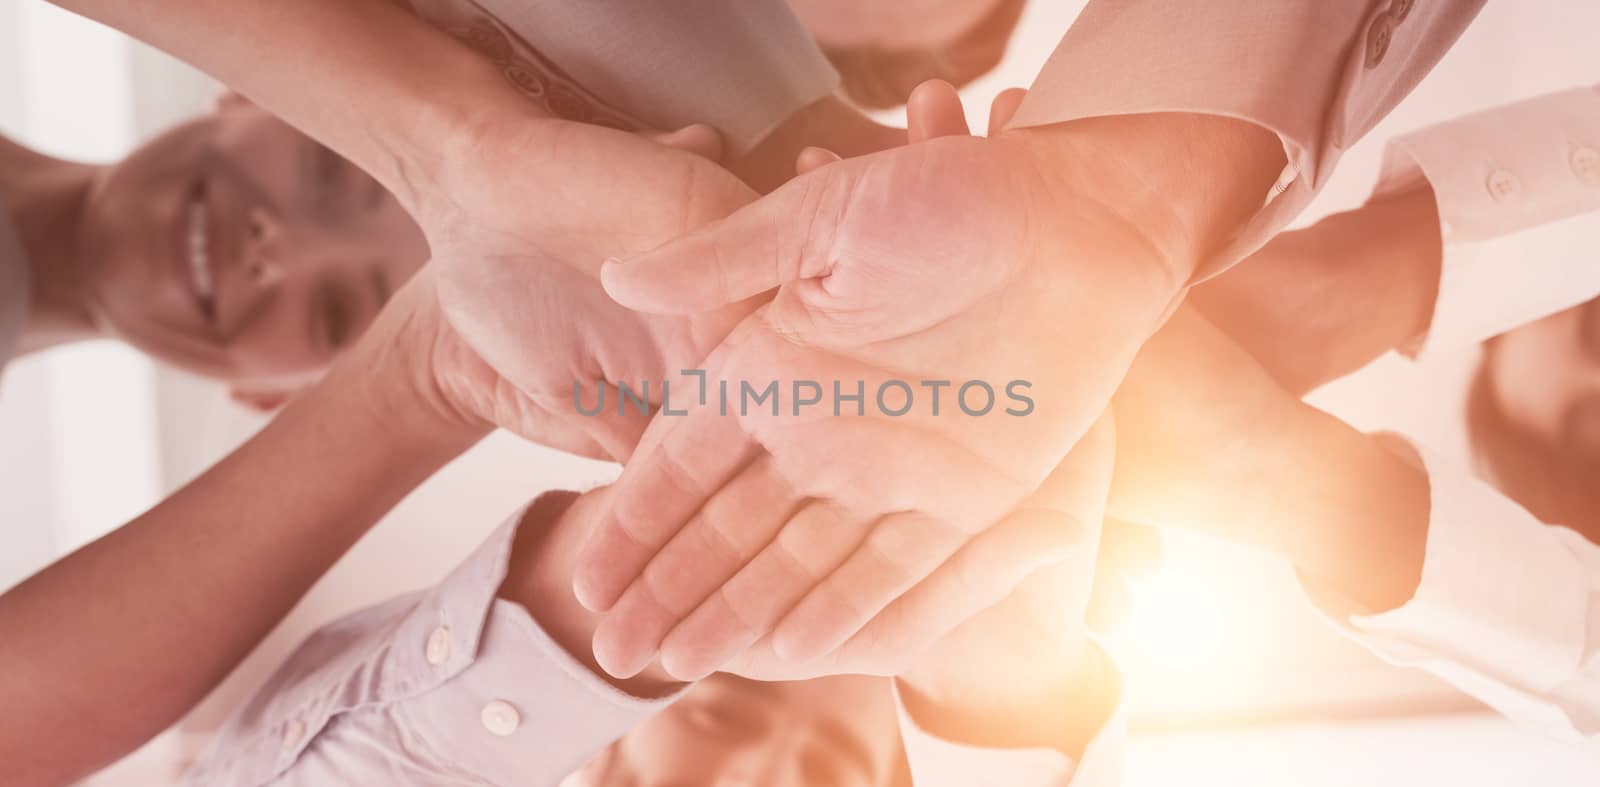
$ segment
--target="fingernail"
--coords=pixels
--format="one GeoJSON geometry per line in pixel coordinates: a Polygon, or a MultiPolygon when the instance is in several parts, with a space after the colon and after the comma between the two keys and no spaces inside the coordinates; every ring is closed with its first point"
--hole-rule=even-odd
{"type": "Polygon", "coordinates": [[[690,683],[697,682],[707,677],[716,670],[706,668],[689,663],[684,663],[684,659],[678,658],[670,649],[662,649],[661,654],[661,665],[663,670],[674,679],[681,682],[690,683]]]}
{"type": "Polygon", "coordinates": [[[606,606],[597,596],[595,592],[589,585],[582,576],[575,576],[572,581],[572,589],[575,596],[580,605],[590,612],[600,613],[606,611],[606,606]]]}
{"type": "Polygon", "coordinates": [[[630,679],[644,670],[653,654],[642,655],[627,653],[626,649],[614,642],[619,636],[611,633],[615,628],[613,621],[609,618],[599,625],[592,642],[592,650],[597,663],[607,674],[619,679],[630,679]]]}

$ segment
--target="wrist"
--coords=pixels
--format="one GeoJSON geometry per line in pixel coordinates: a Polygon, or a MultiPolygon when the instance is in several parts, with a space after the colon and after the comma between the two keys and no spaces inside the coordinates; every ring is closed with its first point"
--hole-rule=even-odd
{"type": "Polygon", "coordinates": [[[1364,612],[1375,613],[1396,608],[1411,600],[1420,582],[1431,510],[1431,489],[1426,470],[1384,446],[1377,437],[1366,435],[1328,416],[1330,436],[1315,443],[1317,450],[1301,456],[1315,456],[1315,466],[1299,468],[1300,475],[1313,479],[1318,491],[1307,497],[1298,517],[1280,519],[1280,530],[1292,540],[1285,551],[1300,572],[1357,603],[1364,612]],[[1289,529],[1281,524],[1296,520],[1298,525],[1289,529]]]}
{"type": "Polygon", "coordinates": [[[594,521],[604,509],[607,487],[580,495],[570,492],[549,492],[530,505],[519,524],[506,578],[499,589],[500,597],[523,606],[538,625],[591,673],[633,696],[649,698],[667,695],[682,685],[654,663],[631,679],[616,679],[603,670],[593,655],[592,640],[602,617],[580,605],[572,588],[573,569],[594,521]]]}
{"type": "Polygon", "coordinates": [[[1378,318],[1392,339],[1391,348],[1402,347],[1425,333],[1432,319],[1439,292],[1443,247],[1437,201],[1431,186],[1424,182],[1419,187],[1366,204],[1356,211],[1359,217],[1355,231],[1344,235],[1358,240],[1360,247],[1356,258],[1367,267],[1377,269],[1369,280],[1382,276],[1383,284],[1366,290],[1364,294],[1383,293],[1381,303],[1386,307],[1378,318]]]}
{"type": "Polygon", "coordinates": [[[1260,209],[1286,163],[1280,140],[1267,129],[1248,122],[1225,117],[1182,113],[1152,114],[1088,118],[1053,125],[1009,130],[999,136],[1020,140],[1055,190],[1083,193],[1136,230],[1178,288],[1188,285],[1212,263],[1234,261],[1213,259],[1260,209]]]}
{"type": "MultiPolygon", "coordinates": [[[[443,373],[446,368],[470,370],[483,365],[446,325],[438,307],[432,281],[426,269],[399,291],[352,350],[337,363],[319,389],[335,386],[349,391],[364,404],[360,411],[374,433],[381,436],[381,442],[404,454],[415,451],[446,451],[452,459],[490,432],[494,426],[463,403],[467,396],[457,388],[472,386],[443,373]]],[[[464,371],[459,376],[474,376],[464,371]]]]}

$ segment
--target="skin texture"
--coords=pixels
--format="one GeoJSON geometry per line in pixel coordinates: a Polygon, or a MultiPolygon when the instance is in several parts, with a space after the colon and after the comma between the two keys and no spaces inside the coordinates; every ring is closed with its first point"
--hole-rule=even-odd
{"type": "Polygon", "coordinates": [[[604,296],[593,277],[604,257],[651,248],[755,197],[735,176],[697,155],[705,135],[673,140],[679,150],[633,135],[566,122],[542,114],[479,55],[382,0],[130,4],[105,0],[64,0],[59,5],[140,38],[200,67],[342,155],[382,185],[421,229],[435,260],[403,286],[352,351],[256,438],[160,506],[105,538],[65,558],[0,599],[0,617],[12,645],[0,653],[0,694],[10,711],[0,732],[0,783],[26,785],[68,783],[131,750],[173,722],[219,681],[333,561],[407,491],[495,425],[553,446],[596,456],[625,457],[644,427],[643,419],[578,417],[571,411],[571,385],[659,377],[663,366],[698,360],[742,313],[665,319],[633,315],[604,296]],[[185,569],[196,552],[209,556],[204,567],[185,569]]]}
{"type": "MultiPolygon", "coordinates": [[[[77,0],[62,4],[148,39],[200,65],[341,152],[382,183],[419,222],[437,261],[408,285],[343,365],[240,453],[137,523],[48,570],[0,602],[0,620],[28,660],[8,672],[27,679],[5,688],[15,727],[4,730],[6,783],[64,782],[134,746],[186,709],[271,625],[316,576],[399,495],[494,424],[555,444],[623,457],[644,425],[628,419],[581,421],[555,409],[574,377],[593,382],[632,379],[715,346],[752,306],[735,302],[685,315],[634,316],[610,354],[582,355],[619,317],[583,298],[550,298],[530,309],[525,298],[589,280],[605,255],[637,254],[739,208],[754,197],[742,183],[695,157],[606,130],[585,129],[529,111],[482,62],[378,3],[289,0],[273,4],[199,2],[136,4],[77,0]],[[86,745],[80,723],[113,692],[125,699],[86,745]],[[198,547],[217,561],[200,575],[157,567],[198,547]],[[557,183],[541,212],[526,208],[527,183],[557,183]],[[115,660],[72,645],[92,638],[117,643],[115,660]],[[528,362],[527,345],[555,348],[542,362],[528,362]],[[340,447],[337,473],[318,461],[340,447]],[[175,608],[180,613],[151,621],[147,610],[175,608]],[[180,634],[197,629],[214,633],[201,643],[180,634]],[[613,212],[606,217],[575,208],[598,204],[613,212]],[[199,529],[222,517],[233,527],[199,529]],[[353,502],[348,489],[371,490],[353,502]]],[[[833,177],[884,178],[886,194],[912,193],[920,166],[961,176],[988,163],[1024,181],[1040,161],[1061,164],[1074,178],[1047,177],[1011,197],[1037,197],[1106,234],[1117,251],[1152,252],[1142,265],[1104,248],[1082,249],[1084,259],[1117,258],[1119,267],[1087,265],[1073,277],[1108,312],[1130,317],[1127,325],[1093,309],[1070,325],[1084,335],[1113,337],[1108,357],[1078,359],[1088,371],[1081,400],[1023,451],[1026,462],[1006,469],[1031,481],[981,504],[1001,516],[1057,471],[1059,460],[1100,414],[1123,368],[1169,306],[1199,258],[1262,190],[1281,167],[1281,146],[1231,123],[1142,121],[1077,126],[1065,135],[1020,132],[1002,144],[934,139],[910,153],[825,168],[769,206],[792,207],[796,195],[828,195],[833,177]],[[1098,212],[1105,194],[1138,182],[1116,209],[1098,212]],[[1186,139],[1215,159],[1161,144],[1186,139]],[[1129,215],[1147,219],[1130,238],[1129,215]],[[1094,181],[1094,200],[1074,189],[1094,181]]],[[[927,321],[956,316],[974,292],[1020,297],[1033,315],[1065,280],[1025,254],[998,282],[983,272],[944,270],[946,290],[894,304],[927,321]]],[[[998,599],[1035,565],[1014,558],[1080,543],[1033,526],[998,551],[1012,560],[978,560],[985,567],[1006,565],[988,588],[998,599]]],[[[1018,227],[1004,218],[959,216],[961,206],[930,194],[917,208],[927,227],[978,227],[974,246],[1018,227]]],[[[870,362],[900,359],[867,342],[829,342],[819,348],[870,362]]],[[[899,668],[907,656],[886,639],[860,663],[899,668]]],[[[970,617],[971,609],[948,621],[915,614],[911,642],[970,617]]],[[[846,300],[875,292],[906,293],[891,276],[886,287],[846,287],[846,300]]],[[[900,502],[937,507],[914,488],[900,502]]],[[[1083,459],[1103,479],[1108,456],[1083,459]]],[[[1078,493],[1092,485],[1079,476],[1069,486],[1078,493]]],[[[802,225],[825,213],[798,211],[802,225]]],[[[983,184],[1004,196],[1004,179],[983,184]]],[[[955,585],[928,586],[934,599],[955,585]]],[[[1056,301],[1047,314],[1075,313],[1056,301]]],[[[892,265],[869,273],[906,273],[892,265]]]]}
{"type": "MultiPolygon", "coordinates": [[[[720,674],[690,688],[683,698],[635,729],[581,771],[579,784],[711,784],[726,778],[738,783],[786,785],[882,785],[899,755],[894,709],[885,679],[860,676],[832,677],[789,683],[760,683],[720,674]]],[[[508,574],[499,594],[526,607],[547,633],[599,676],[589,644],[600,617],[580,607],[572,593],[570,579],[578,550],[605,502],[606,488],[581,495],[548,495],[531,508],[520,524],[508,574]]],[[[657,666],[629,680],[613,682],[636,696],[657,696],[679,686],[657,666]]]]}
{"type": "MultiPolygon", "coordinates": [[[[608,292],[625,304],[653,313],[694,313],[778,287],[777,297],[738,329],[707,362],[714,379],[884,379],[890,370],[909,379],[1029,379],[1045,409],[1027,420],[937,418],[922,410],[903,420],[740,417],[736,428],[709,409],[666,423],[640,447],[647,460],[629,466],[576,580],[580,600],[613,616],[596,638],[596,654],[612,674],[630,675],[661,649],[673,674],[693,677],[770,633],[777,654],[803,663],[860,641],[882,641],[868,625],[910,588],[957,581],[934,570],[962,550],[1051,471],[1107,401],[1137,348],[1170,308],[1203,252],[1250,211],[1245,194],[1265,187],[1282,147],[1260,129],[1221,119],[1156,116],[1097,120],[976,139],[956,134],[817,169],[714,227],[603,270],[608,292]],[[1077,353],[1069,371],[1051,349],[1071,344],[1077,353]],[[1171,123],[1185,128],[1183,152],[1171,149],[1171,123]]],[[[985,560],[998,567],[1038,549],[1012,533],[985,560]]]]}
{"type": "Polygon", "coordinates": [[[1390,610],[1410,599],[1420,578],[1430,508],[1428,479],[1420,469],[1339,420],[1304,403],[1277,384],[1257,362],[1191,308],[1185,307],[1145,346],[1113,402],[1119,424],[1116,473],[1108,510],[1113,517],[1150,525],[1186,527],[1274,553],[1371,611],[1390,610]]]}
{"type": "MultiPolygon", "coordinates": [[[[1094,528],[1060,508],[1041,507],[1019,512],[1074,539],[1055,564],[1032,575],[1005,599],[979,601],[968,621],[924,648],[904,668],[899,690],[918,723],[938,736],[976,746],[1054,748],[1076,757],[1105,724],[1119,692],[1099,651],[1087,645],[1081,618],[1094,556],[1094,528]]],[[[720,783],[882,785],[900,753],[887,681],[863,676],[827,677],[763,684],[720,673],[696,684],[668,710],[638,727],[581,771],[580,784],[701,784],[720,783]]],[[[601,617],[580,607],[571,591],[570,576],[584,537],[606,506],[606,487],[583,495],[547,495],[522,520],[502,596],[523,605],[573,656],[601,675],[588,644],[601,617]]],[[[1063,480],[1091,471],[1080,483],[1060,487],[1065,494],[1049,503],[1096,515],[1071,501],[1073,495],[1103,500],[1110,467],[1103,460],[1115,435],[1109,420],[1097,426],[1057,476],[1063,480]]],[[[676,686],[657,664],[630,679],[612,681],[638,696],[660,695],[676,686]]],[[[749,660],[742,668],[761,672],[783,664],[768,657],[771,667],[749,660]]]]}
{"type": "MultiPolygon", "coordinates": [[[[0,597],[0,625],[7,633],[7,646],[0,654],[0,697],[12,711],[0,717],[0,783],[30,786],[70,783],[130,751],[174,722],[222,679],[289,610],[305,590],[399,498],[482,435],[486,429],[436,417],[444,408],[419,381],[413,355],[394,344],[409,315],[391,308],[341,364],[245,445],[152,510],[40,572],[0,597]]],[[[422,294],[413,283],[396,296],[397,303],[422,294]]]]}
{"type": "Polygon", "coordinates": [[[67,206],[23,227],[24,241],[33,270],[36,309],[22,343],[30,351],[81,338],[113,337],[191,372],[227,381],[237,394],[258,400],[285,397],[318,376],[370,323],[388,298],[428,257],[421,231],[381,185],[332,152],[248,102],[230,95],[210,114],[181,125],[147,142],[121,161],[104,167],[76,165],[13,148],[9,201],[24,218],[56,194],[73,195],[67,206]],[[188,247],[192,207],[204,201],[210,293],[195,283],[188,247]]]}
{"type": "MultiPolygon", "coordinates": [[[[285,613],[318,576],[401,496],[495,425],[591,453],[603,453],[579,424],[561,429],[526,393],[538,379],[559,379],[569,397],[573,369],[605,368],[590,354],[608,321],[604,308],[589,323],[579,319],[588,304],[607,302],[593,283],[593,298],[552,299],[550,309],[529,309],[521,300],[504,330],[546,344],[545,367],[521,367],[509,378],[486,362],[452,325],[432,270],[456,262],[524,260],[528,265],[500,267],[498,286],[520,293],[548,292],[553,279],[582,277],[567,261],[597,266],[607,252],[589,245],[632,227],[634,242],[653,245],[687,228],[686,203],[705,209],[749,195],[740,181],[702,158],[629,135],[539,117],[493,68],[449,38],[383,3],[297,1],[276,4],[191,2],[152,4],[75,2],[62,5],[157,44],[235,85],[265,108],[294,122],[374,176],[419,223],[437,260],[399,289],[378,320],[329,374],[242,448],[152,511],[32,577],[0,599],[0,619],[9,641],[0,654],[0,696],[9,709],[0,725],[0,783],[23,785],[66,784],[121,756],[167,727],[211,689],[285,613]],[[573,217],[529,209],[527,183],[589,183],[614,195],[613,170],[633,170],[636,200],[599,200],[615,213],[573,217]],[[497,204],[498,225],[464,219],[484,202],[497,204]],[[484,130],[519,128],[520,141],[484,130]],[[529,249],[520,232],[550,243],[529,249]],[[552,160],[576,169],[550,169],[552,160]]],[[[505,301],[456,300],[456,313],[487,320],[505,301]]],[[[619,353],[642,346],[619,330],[619,353]]],[[[668,334],[692,343],[692,331],[674,327],[668,334]]],[[[551,201],[579,196],[571,191],[548,193],[551,201]]],[[[643,358],[660,362],[646,343],[643,358]]]]}
{"type": "MultiPolygon", "coordinates": [[[[1098,501],[1104,499],[1112,430],[1107,422],[1054,473],[1045,494],[1012,517],[1061,534],[1064,547],[1053,566],[1028,579],[1007,598],[922,599],[942,608],[969,608],[970,621],[916,652],[924,654],[903,665],[902,693],[920,723],[947,739],[988,746],[1046,746],[1076,755],[1104,723],[1117,694],[1099,659],[1086,647],[1081,617],[1093,560],[1098,501]]],[[[775,783],[883,783],[883,767],[897,747],[883,683],[865,678],[818,678],[798,683],[756,684],[718,675],[694,687],[667,712],[635,730],[583,771],[584,783],[609,784],[630,779],[649,784],[708,783],[719,778],[775,783]]],[[[607,506],[608,488],[577,497],[544,498],[523,521],[502,595],[524,605],[573,656],[602,675],[589,644],[602,618],[579,605],[569,581],[582,541],[607,506]]],[[[913,135],[956,125],[945,103],[952,95],[935,96],[932,101],[913,99],[913,135]]],[[[657,663],[616,685],[648,697],[673,688],[672,678],[657,663]]],[[[794,668],[757,646],[742,661],[739,669],[756,676],[794,668]]],[[[838,159],[824,150],[802,157],[801,172],[812,168],[804,161],[827,163],[838,159]]],[[[941,616],[915,613],[909,606],[903,619],[939,622],[941,616]]],[[[881,653],[873,662],[879,669],[888,663],[881,653]]]]}
{"type": "Polygon", "coordinates": [[[1436,201],[1431,188],[1422,187],[1327,218],[1306,229],[1281,234],[1231,271],[1193,289],[1187,301],[1255,357],[1288,391],[1301,394],[1357,370],[1379,356],[1404,344],[1425,330],[1437,297],[1441,248],[1436,201]]]}

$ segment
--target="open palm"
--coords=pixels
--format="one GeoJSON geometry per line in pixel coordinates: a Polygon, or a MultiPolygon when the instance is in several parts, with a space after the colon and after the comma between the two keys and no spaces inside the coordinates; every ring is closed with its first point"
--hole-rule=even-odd
{"type": "Polygon", "coordinates": [[[844,646],[901,597],[928,584],[992,588],[1019,575],[1009,569],[1053,548],[1059,533],[1009,526],[1004,516],[1037,489],[1104,409],[1140,345],[1159,322],[1177,292],[1138,234],[1069,177],[1045,174],[1031,147],[1015,134],[978,140],[963,127],[903,148],[825,166],[707,229],[603,271],[608,291],[621,302],[654,313],[703,313],[776,287],[776,297],[741,323],[707,363],[708,373],[734,387],[777,380],[780,393],[803,381],[864,383],[868,412],[818,407],[799,418],[790,407],[744,409],[724,418],[715,403],[656,426],[620,483],[576,579],[580,599],[609,613],[596,636],[596,656],[609,671],[627,676],[659,651],[668,670],[687,679],[719,666],[769,633],[776,654],[804,663],[844,646]],[[1030,401],[1000,399],[1019,380],[1030,401]],[[988,384],[990,395],[959,391],[970,380],[988,384]],[[947,384],[938,410],[926,383],[947,384]],[[872,401],[892,381],[904,382],[885,401],[872,401]]]}

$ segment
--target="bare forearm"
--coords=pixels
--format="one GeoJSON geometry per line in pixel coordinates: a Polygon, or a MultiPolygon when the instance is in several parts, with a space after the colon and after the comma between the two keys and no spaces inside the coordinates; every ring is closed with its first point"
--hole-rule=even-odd
{"type": "Polygon", "coordinates": [[[6,642],[0,657],[0,782],[10,785],[67,784],[121,756],[175,722],[218,683],[292,607],[317,578],[405,493],[476,439],[476,433],[430,431],[408,421],[409,413],[383,404],[389,393],[370,367],[350,363],[290,407],[245,446],[151,511],[46,569],[0,598],[0,627],[6,642]]]}
{"type": "MultiPolygon", "coordinates": [[[[1118,464],[1108,509],[1112,516],[1155,526],[1177,526],[1258,548],[1285,559],[1310,576],[1373,609],[1389,609],[1409,599],[1419,579],[1431,507],[1427,475],[1385,449],[1377,441],[1328,414],[1284,396],[1279,404],[1252,400],[1242,411],[1248,424],[1225,424],[1226,436],[1209,429],[1190,431],[1157,418],[1138,435],[1134,434],[1149,401],[1118,400],[1119,422],[1129,426],[1119,434],[1118,464]]],[[[1173,395],[1205,396],[1202,385],[1173,395]]],[[[1130,378],[1143,373],[1137,366],[1130,378]]]]}
{"type": "Polygon", "coordinates": [[[502,106],[534,111],[487,60],[388,0],[167,0],[51,0],[58,5],[108,25],[155,46],[200,68],[345,156],[377,178],[410,209],[419,204],[414,196],[440,176],[435,170],[459,126],[502,106]]]}
{"type": "Polygon", "coordinates": [[[1297,396],[1357,370],[1384,353],[1401,347],[1425,331],[1436,301],[1442,252],[1437,205],[1432,190],[1426,186],[1325,219],[1310,228],[1281,234],[1258,253],[1225,274],[1194,289],[1187,300],[1254,357],[1286,389],[1297,396]]]}

